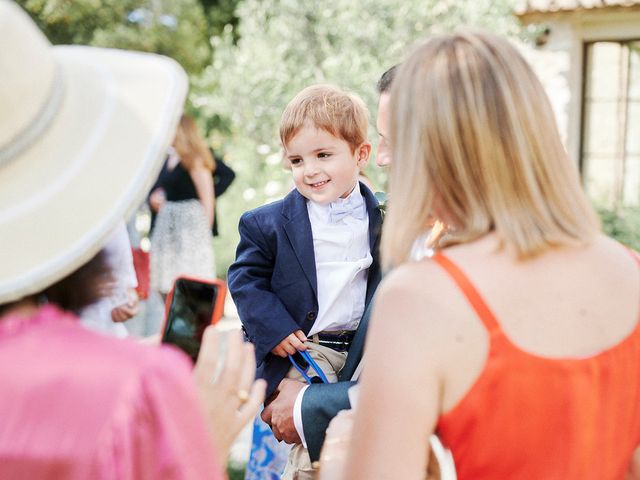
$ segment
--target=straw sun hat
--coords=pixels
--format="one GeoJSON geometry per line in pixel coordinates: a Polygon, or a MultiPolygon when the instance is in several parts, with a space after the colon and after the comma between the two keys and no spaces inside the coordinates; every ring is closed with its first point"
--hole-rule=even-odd
{"type": "Polygon", "coordinates": [[[0,0],[0,305],[40,291],[66,276],[95,255],[112,229],[138,206],[156,178],[181,113],[187,89],[186,75],[177,63],[167,58],[155,55],[79,46],[52,46],[24,11],[8,0],[0,0]]]}

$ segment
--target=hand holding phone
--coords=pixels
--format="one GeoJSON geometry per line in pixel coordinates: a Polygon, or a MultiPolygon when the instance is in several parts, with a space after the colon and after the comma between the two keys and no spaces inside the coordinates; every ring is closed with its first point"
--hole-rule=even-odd
{"type": "Polygon", "coordinates": [[[230,449],[240,431],[255,417],[264,399],[267,383],[263,380],[254,381],[256,368],[254,346],[250,343],[244,343],[240,331],[231,331],[224,335],[212,328],[206,328],[203,336],[202,347],[193,371],[196,384],[209,430],[219,458],[224,459],[228,458],[230,449]]]}

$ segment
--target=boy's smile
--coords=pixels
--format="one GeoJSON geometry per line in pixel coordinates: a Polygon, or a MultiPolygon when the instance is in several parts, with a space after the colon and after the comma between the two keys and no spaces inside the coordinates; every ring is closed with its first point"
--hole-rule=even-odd
{"type": "Polygon", "coordinates": [[[319,189],[328,183],[330,180],[320,182],[311,184],[311,187],[315,189],[319,189]]]}
{"type": "Polygon", "coordinates": [[[349,144],[345,141],[332,135],[327,131],[320,129],[309,123],[305,123],[299,131],[288,143],[285,147],[285,154],[291,165],[294,183],[297,190],[306,198],[320,204],[327,204],[341,198],[346,198],[355,186],[361,168],[367,164],[370,146],[366,143],[352,152],[349,144]]]}

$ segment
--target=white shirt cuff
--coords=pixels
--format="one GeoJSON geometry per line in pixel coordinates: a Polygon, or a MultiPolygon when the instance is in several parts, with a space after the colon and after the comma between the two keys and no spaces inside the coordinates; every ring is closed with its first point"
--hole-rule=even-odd
{"type": "Polygon", "coordinates": [[[293,415],[294,425],[297,432],[300,438],[305,449],[307,448],[304,432],[302,420],[302,414],[301,409],[302,399],[305,392],[309,385],[305,385],[300,391],[295,401],[293,411],[293,415]]]}

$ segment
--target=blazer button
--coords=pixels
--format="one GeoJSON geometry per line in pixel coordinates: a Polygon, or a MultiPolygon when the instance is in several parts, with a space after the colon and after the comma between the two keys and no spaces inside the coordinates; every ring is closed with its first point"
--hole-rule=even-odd
{"type": "Polygon", "coordinates": [[[317,313],[313,311],[309,312],[308,311],[307,317],[306,315],[307,320],[311,321],[315,320],[317,313]]]}

